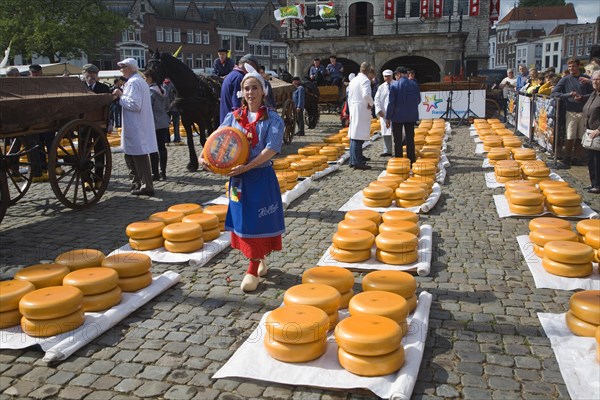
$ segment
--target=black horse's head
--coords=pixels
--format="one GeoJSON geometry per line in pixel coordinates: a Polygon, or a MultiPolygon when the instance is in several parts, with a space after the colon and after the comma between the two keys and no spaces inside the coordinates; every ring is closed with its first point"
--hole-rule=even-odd
{"type": "Polygon", "coordinates": [[[155,53],[150,50],[151,57],[146,66],[146,71],[150,71],[155,75],[161,83],[169,75],[164,65],[161,61],[161,54],[157,49],[155,53]]]}

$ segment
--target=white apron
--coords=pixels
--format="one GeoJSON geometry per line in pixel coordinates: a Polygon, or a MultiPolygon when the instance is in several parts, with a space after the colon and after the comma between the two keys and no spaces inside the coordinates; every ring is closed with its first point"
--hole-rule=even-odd
{"type": "Polygon", "coordinates": [[[122,128],[121,145],[125,154],[130,155],[141,155],[153,153],[158,151],[153,114],[150,95],[150,90],[148,85],[138,72],[128,79],[124,86],[123,94],[120,98],[120,103],[122,107],[122,128]]]}
{"type": "Polygon", "coordinates": [[[372,115],[371,111],[367,106],[373,106],[373,99],[371,95],[371,90],[370,81],[365,74],[359,73],[350,83],[348,87],[348,105],[350,113],[349,136],[352,139],[365,141],[370,139],[370,127],[372,115]]]}
{"type": "MultiPolygon", "coordinates": [[[[376,93],[374,101],[376,116],[381,110],[385,114],[387,107],[389,103],[389,86],[386,81],[379,86],[379,87],[376,93]]],[[[380,122],[381,126],[381,134],[384,136],[392,136],[391,123],[389,128],[386,127],[385,118],[383,117],[379,117],[380,122]]]]}

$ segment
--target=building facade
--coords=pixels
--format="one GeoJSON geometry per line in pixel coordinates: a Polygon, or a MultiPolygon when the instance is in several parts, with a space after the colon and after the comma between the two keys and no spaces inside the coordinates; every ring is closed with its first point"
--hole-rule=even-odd
{"type": "Polygon", "coordinates": [[[564,25],[559,25],[548,35],[542,38],[542,70],[553,67],[557,71],[562,70],[561,59],[562,55],[562,51],[564,25]]]}
{"type": "Polygon", "coordinates": [[[570,58],[577,58],[583,61],[589,60],[591,55],[592,46],[600,43],[600,17],[598,17],[594,23],[578,24],[568,24],[564,25],[562,63],[566,66],[566,61],[570,58]]]}

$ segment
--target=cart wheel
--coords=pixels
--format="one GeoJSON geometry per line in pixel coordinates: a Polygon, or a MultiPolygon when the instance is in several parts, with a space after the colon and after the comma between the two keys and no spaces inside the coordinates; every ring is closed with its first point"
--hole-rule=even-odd
{"type": "Polygon", "coordinates": [[[499,118],[500,118],[500,106],[495,100],[491,99],[486,99],[485,106],[486,107],[485,111],[486,119],[499,118]]]}
{"type": "Polygon", "coordinates": [[[3,167],[6,173],[6,182],[8,190],[9,205],[13,205],[26,194],[30,187],[32,178],[31,167],[27,154],[15,155],[21,151],[24,151],[23,141],[18,139],[12,139],[4,138],[0,140],[2,157],[3,167]]]}
{"type": "Polygon", "coordinates": [[[7,181],[7,174],[6,170],[0,169],[0,222],[2,221],[10,204],[10,199],[7,181]]]}
{"type": "Polygon", "coordinates": [[[50,183],[56,196],[65,206],[75,209],[82,209],[90,206],[98,202],[108,185],[111,173],[112,163],[112,156],[108,141],[105,135],[97,125],[84,120],[75,120],[68,123],[60,129],[50,150],[48,170],[50,183]]]}
{"type": "Polygon", "coordinates": [[[295,130],[296,118],[296,111],[292,100],[288,99],[283,104],[281,115],[285,125],[284,136],[284,143],[288,144],[292,142],[295,130]]]}

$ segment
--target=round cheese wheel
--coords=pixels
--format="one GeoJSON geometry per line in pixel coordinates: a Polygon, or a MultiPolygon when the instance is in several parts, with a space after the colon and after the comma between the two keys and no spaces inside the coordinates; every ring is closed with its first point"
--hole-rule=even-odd
{"type": "Polygon", "coordinates": [[[341,346],[338,350],[338,360],[341,366],[348,371],[356,375],[370,377],[389,375],[399,370],[404,365],[404,349],[401,345],[397,349],[387,354],[376,356],[365,356],[346,352],[341,346]]]}
{"type": "Polygon", "coordinates": [[[582,201],[582,196],[578,194],[570,193],[551,193],[546,196],[547,201],[553,205],[564,207],[570,207],[579,206],[582,201]]]}
{"type": "Polygon", "coordinates": [[[377,179],[378,182],[391,183],[389,184],[393,183],[396,184],[396,187],[405,180],[401,176],[395,175],[391,175],[387,174],[379,177],[377,179]]]}
{"type": "Polygon", "coordinates": [[[396,196],[400,199],[407,200],[421,200],[425,198],[427,193],[424,188],[406,186],[404,187],[401,185],[395,192],[396,196]]]}
{"type": "Polygon", "coordinates": [[[583,264],[573,264],[563,263],[552,260],[545,256],[542,260],[542,266],[548,273],[559,276],[568,277],[585,277],[590,275],[593,270],[593,266],[591,262],[583,264]]]}
{"type": "Polygon", "coordinates": [[[406,232],[382,232],[376,237],[375,242],[378,249],[390,252],[399,253],[415,251],[418,245],[418,239],[416,235],[406,232]]]}
{"type": "Polygon", "coordinates": [[[569,187],[569,183],[565,181],[562,181],[552,180],[549,179],[547,180],[540,181],[538,185],[541,190],[545,190],[546,188],[553,187],[569,187]]]}
{"type": "Polygon", "coordinates": [[[370,199],[390,199],[393,193],[393,191],[391,188],[382,186],[370,186],[363,189],[362,192],[364,197],[370,199]]]}
{"type": "Polygon", "coordinates": [[[331,314],[328,314],[329,326],[329,331],[334,330],[339,320],[339,316],[337,311],[331,314]]]}
{"type": "Polygon", "coordinates": [[[219,220],[219,222],[224,222],[227,214],[228,205],[209,205],[211,206],[207,206],[204,210],[204,213],[213,214],[217,216],[219,220]]]}
{"type": "Polygon", "coordinates": [[[406,180],[406,183],[416,182],[421,183],[425,183],[429,189],[430,188],[431,188],[435,182],[434,179],[426,176],[418,175],[413,175],[406,180]]]}
{"type": "Polygon", "coordinates": [[[326,352],[326,339],[321,339],[317,341],[306,343],[286,343],[270,339],[266,334],[263,341],[267,353],[273,358],[280,361],[291,363],[298,363],[311,361],[320,357],[326,352]]]}
{"type": "Polygon", "coordinates": [[[85,295],[92,295],[106,292],[113,289],[118,285],[119,277],[115,269],[100,267],[88,268],[82,270],[74,271],[65,276],[62,282],[64,286],[72,286],[78,288],[85,295]]]}
{"type": "Polygon", "coordinates": [[[362,230],[348,230],[334,233],[332,240],[334,245],[341,249],[346,250],[364,250],[371,249],[375,239],[375,237],[372,233],[362,230]]]}
{"type": "Polygon", "coordinates": [[[409,167],[411,162],[409,158],[394,157],[389,159],[387,164],[390,165],[390,164],[399,165],[409,165],[409,167]]]}
{"type": "Polygon", "coordinates": [[[544,208],[543,204],[531,206],[526,206],[514,204],[510,202],[509,203],[509,209],[512,213],[522,215],[535,215],[543,213],[544,209],[544,208]]]}
{"type": "Polygon", "coordinates": [[[562,187],[558,186],[560,187],[547,187],[547,188],[543,190],[543,194],[547,196],[553,194],[569,194],[569,193],[573,194],[577,194],[577,190],[575,188],[567,187],[562,187]]]}
{"type": "Polygon", "coordinates": [[[416,309],[417,305],[417,296],[415,295],[412,296],[407,298],[406,299],[409,308],[409,312],[413,312],[416,309]]]}
{"type": "Polygon", "coordinates": [[[544,255],[554,261],[572,264],[579,264],[592,262],[594,255],[594,250],[588,245],[574,241],[555,240],[557,241],[551,241],[545,244],[544,249],[544,255]]]}
{"type": "Polygon", "coordinates": [[[341,293],[341,296],[339,309],[343,309],[348,308],[349,303],[351,299],[354,295],[354,292],[351,288],[350,290],[344,293],[341,293]]]}
{"type": "Polygon", "coordinates": [[[591,230],[596,231],[600,230],[600,220],[598,219],[585,219],[587,220],[583,220],[579,221],[576,225],[576,228],[580,235],[584,236],[587,232],[591,230]]]}
{"type": "Polygon", "coordinates": [[[151,285],[152,281],[152,275],[150,271],[146,273],[141,275],[130,277],[123,278],[119,278],[119,286],[123,292],[134,292],[144,288],[151,285]]]}
{"type": "Polygon", "coordinates": [[[76,249],[63,253],[56,257],[55,263],[67,266],[72,271],[84,268],[99,267],[106,256],[98,250],[92,249],[76,249]]]}
{"type": "Polygon", "coordinates": [[[594,249],[599,249],[600,247],[600,230],[590,230],[585,234],[584,239],[584,243],[590,246],[594,249]]]}
{"type": "Polygon", "coordinates": [[[393,181],[381,181],[377,180],[369,183],[369,187],[386,187],[392,189],[392,195],[399,184],[397,182],[393,181]]]}
{"type": "Polygon", "coordinates": [[[0,313],[10,312],[8,311],[18,310],[21,298],[27,294],[37,289],[34,284],[28,281],[15,279],[15,280],[0,281],[0,313]]]}
{"type": "Polygon", "coordinates": [[[38,289],[46,287],[62,285],[62,279],[71,271],[67,266],[59,264],[36,264],[17,271],[14,276],[14,279],[22,281],[29,281],[38,289]]]}
{"type": "Polygon", "coordinates": [[[364,314],[373,315],[380,315],[391,319],[398,323],[404,322],[409,313],[409,309],[406,301],[404,297],[397,294],[385,291],[368,291],[357,294],[351,298],[349,305],[349,311],[351,316],[364,314]]]}
{"type": "Polygon", "coordinates": [[[530,192],[515,192],[510,194],[510,202],[513,204],[525,206],[534,206],[543,204],[544,199],[544,195],[530,192]]]}
{"type": "Polygon", "coordinates": [[[379,227],[379,233],[385,233],[406,232],[418,236],[420,231],[416,223],[408,221],[392,221],[390,222],[386,222],[382,223],[379,227]]]}
{"type": "Polygon", "coordinates": [[[350,353],[359,355],[376,356],[390,353],[400,346],[402,335],[401,327],[394,321],[388,318],[377,315],[362,314],[348,317],[339,322],[335,330],[335,339],[339,347],[350,353]]]}
{"type": "Polygon", "coordinates": [[[330,326],[328,314],[319,308],[308,305],[285,305],[270,312],[267,316],[265,324],[268,338],[283,343],[298,344],[314,342],[325,338],[330,326]]]}
{"type": "Polygon", "coordinates": [[[375,211],[362,209],[354,210],[348,211],[345,215],[344,219],[350,220],[363,219],[367,219],[372,221],[378,225],[381,223],[381,214],[375,211]]]}
{"type": "Polygon", "coordinates": [[[600,290],[585,290],[576,293],[571,296],[569,304],[570,311],[578,318],[586,322],[596,325],[600,325],[600,290]]]}
{"type": "Polygon", "coordinates": [[[210,169],[214,172],[220,174],[227,174],[236,166],[245,164],[248,160],[250,147],[248,138],[239,130],[232,127],[222,127],[213,132],[208,138],[204,146],[202,153],[203,157],[207,162],[210,169]]]}
{"type": "Polygon", "coordinates": [[[382,216],[383,222],[402,221],[408,221],[416,223],[419,221],[419,217],[416,213],[406,210],[392,210],[384,212],[382,216]]]}
{"type": "Polygon", "coordinates": [[[284,170],[288,168],[290,163],[288,160],[282,159],[272,159],[272,165],[274,170],[284,170]]]}
{"type": "Polygon", "coordinates": [[[194,214],[198,214],[202,213],[202,208],[199,204],[191,203],[181,203],[183,204],[178,204],[170,206],[167,211],[176,212],[180,212],[184,214],[185,216],[194,214]]]}
{"type": "Polygon", "coordinates": [[[204,241],[205,242],[214,240],[220,237],[221,233],[220,228],[217,227],[217,228],[209,230],[203,232],[203,236],[202,237],[204,241]]]}
{"type": "Polygon", "coordinates": [[[431,175],[435,174],[437,169],[437,165],[435,163],[431,162],[416,161],[412,165],[412,171],[414,174],[421,175],[431,175]]]}
{"type": "Polygon", "coordinates": [[[371,249],[361,250],[345,250],[340,248],[335,245],[332,245],[329,250],[330,254],[334,260],[347,263],[352,263],[359,262],[367,260],[371,257],[371,249]]]}
{"type": "Polygon", "coordinates": [[[401,175],[408,174],[410,171],[410,165],[408,164],[396,164],[392,163],[392,164],[388,163],[386,167],[386,171],[390,173],[401,175]]]}
{"type": "Polygon", "coordinates": [[[322,309],[326,314],[330,314],[338,310],[341,297],[337,289],[327,285],[314,283],[294,285],[284,293],[284,305],[309,305],[322,309]]]}
{"type": "Polygon", "coordinates": [[[551,172],[549,168],[548,167],[544,167],[536,166],[527,165],[523,166],[523,173],[528,176],[539,177],[547,177],[549,176],[551,172]]]}
{"type": "Polygon", "coordinates": [[[386,208],[391,206],[392,202],[392,198],[386,199],[375,199],[363,198],[363,204],[368,207],[377,208],[386,208]]]}
{"type": "Polygon", "coordinates": [[[126,235],[131,238],[136,239],[146,239],[155,238],[161,236],[163,228],[165,227],[165,223],[161,221],[151,221],[142,221],[134,222],[128,225],[126,229],[126,235]]]}
{"type": "Polygon", "coordinates": [[[309,147],[306,147],[298,149],[298,154],[308,156],[316,154],[320,149],[317,149],[309,147]]]}
{"type": "Polygon", "coordinates": [[[21,329],[28,335],[34,337],[48,337],[53,336],[73,330],[82,325],[85,319],[83,308],[80,307],[79,309],[70,314],[58,318],[43,320],[36,320],[25,317],[22,317],[21,322],[21,329]]]}
{"type": "Polygon", "coordinates": [[[116,271],[119,277],[122,278],[141,275],[149,271],[152,264],[152,260],[148,255],[136,252],[119,252],[104,259],[102,263],[102,267],[110,268],[116,271]]]}
{"type": "Polygon", "coordinates": [[[187,222],[181,222],[177,223],[174,223],[167,226],[163,229],[162,234],[163,238],[172,242],[185,242],[198,239],[200,237],[202,237],[202,228],[199,224],[187,222]]]}
{"type": "Polygon", "coordinates": [[[399,253],[391,252],[384,251],[380,249],[376,249],[376,259],[381,262],[386,264],[397,265],[403,265],[410,264],[418,260],[418,253],[416,249],[412,251],[399,253]]]}
{"type": "Polygon", "coordinates": [[[548,242],[555,241],[568,241],[577,242],[577,235],[573,231],[565,229],[557,228],[541,228],[530,232],[529,234],[529,238],[531,241],[539,246],[544,247],[548,242]]]}
{"type": "Polygon", "coordinates": [[[149,220],[154,221],[162,222],[167,225],[174,223],[181,222],[185,215],[181,212],[163,211],[165,212],[158,212],[150,215],[149,220]]]}
{"type": "Polygon", "coordinates": [[[23,316],[33,320],[46,320],[63,317],[73,313],[81,307],[83,296],[82,290],[72,286],[55,286],[35,290],[23,296],[19,303],[19,308],[20,312],[23,316]]]}
{"type": "Polygon", "coordinates": [[[401,199],[397,199],[396,202],[397,206],[403,208],[419,207],[420,206],[424,203],[426,199],[410,200],[401,199]]]}
{"type": "Polygon", "coordinates": [[[8,311],[0,312],[0,329],[8,328],[19,325],[21,320],[22,316],[18,309],[8,311]]]}
{"type": "Polygon", "coordinates": [[[350,230],[363,230],[371,233],[374,235],[378,235],[378,230],[377,226],[373,221],[366,219],[358,219],[354,220],[343,220],[338,223],[338,232],[350,230]]]}
{"type": "Polygon", "coordinates": [[[157,249],[164,246],[164,238],[161,236],[155,238],[141,239],[136,239],[130,238],[129,243],[132,250],[143,251],[157,249]]]}
{"type": "Polygon", "coordinates": [[[354,274],[347,269],[333,266],[317,266],[319,267],[314,267],[307,270],[302,274],[302,283],[317,283],[331,286],[338,290],[342,294],[351,290],[354,284],[354,274]]]}
{"type": "Polygon", "coordinates": [[[524,180],[518,180],[514,181],[506,182],[505,187],[507,190],[515,188],[527,187],[537,189],[534,183],[530,181],[524,180]]]}
{"type": "Polygon", "coordinates": [[[542,228],[557,228],[562,229],[571,230],[571,226],[570,222],[559,218],[549,217],[539,217],[531,220],[528,225],[530,230],[531,231],[542,228]]]}
{"type": "Polygon", "coordinates": [[[362,283],[362,287],[363,291],[385,291],[397,294],[405,298],[408,298],[415,295],[416,287],[416,279],[411,275],[402,271],[373,271],[364,276],[362,283]]]}
{"type": "Polygon", "coordinates": [[[167,251],[174,253],[188,253],[196,251],[202,248],[204,244],[203,236],[196,239],[188,241],[176,241],[178,242],[167,240],[164,241],[164,246],[167,251]]]}
{"type": "Polygon", "coordinates": [[[539,258],[543,258],[544,256],[544,248],[535,244],[533,244],[533,248],[534,254],[538,256],[539,258]]]}
{"type": "Polygon", "coordinates": [[[120,303],[122,296],[122,292],[121,287],[117,286],[112,289],[106,292],[90,295],[84,295],[82,302],[82,307],[85,312],[90,312],[101,311],[106,310],[120,303]]]}
{"type": "Polygon", "coordinates": [[[547,204],[548,211],[549,211],[559,216],[578,216],[582,214],[583,212],[582,206],[572,206],[567,207],[554,205],[550,204],[547,204]]]}
{"type": "Polygon", "coordinates": [[[565,316],[565,321],[569,330],[573,333],[578,336],[587,337],[595,337],[598,325],[591,324],[578,318],[574,315],[572,311],[568,311],[565,316]]]}

